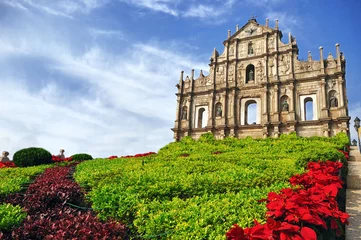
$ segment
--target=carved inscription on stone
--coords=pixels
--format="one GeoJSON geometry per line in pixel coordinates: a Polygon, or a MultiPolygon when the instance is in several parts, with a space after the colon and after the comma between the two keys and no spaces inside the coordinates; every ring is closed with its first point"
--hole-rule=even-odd
{"type": "Polygon", "coordinates": [[[223,83],[224,81],[224,67],[222,64],[221,66],[217,66],[216,77],[216,83],[223,83]]]}

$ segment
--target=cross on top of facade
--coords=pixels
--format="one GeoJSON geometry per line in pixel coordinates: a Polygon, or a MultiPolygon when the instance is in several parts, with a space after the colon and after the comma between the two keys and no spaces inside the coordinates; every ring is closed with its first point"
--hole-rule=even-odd
{"type": "Polygon", "coordinates": [[[256,17],[253,13],[249,20],[256,20],[257,16],[256,17]]]}

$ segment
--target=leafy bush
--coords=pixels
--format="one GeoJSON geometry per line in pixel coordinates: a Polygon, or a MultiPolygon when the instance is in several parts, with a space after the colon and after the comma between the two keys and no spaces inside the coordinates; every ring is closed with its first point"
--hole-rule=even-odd
{"type": "Polygon", "coordinates": [[[23,184],[29,183],[31,178],[38,174],[42,173],[45,169],[51,167],[51,165],[39,165],[41,166],[36,166],[24,168],[6,168],[0,169],[0,198],[4,197],[9,194],[17,192],[21,190],[23,184]]]}
{"type": "Polygon", "coordinates": [[[75,154],[71,156],[71,159],[74,161],[80,161],[87,160],[91,160],[94,158],[90,155],[85,153],[78,153],[80,154],[75,154]]]}
{"type": "Polygon", "coordinates": [[[104,220],[111,218],[121,221],[133,227],[131,231],[133,235],[139,235],[149,238],[156,236],[174,239],[224,239],[224,234],[231,225],[236,222],[243,227],[251,226],[255,217],[261,223],[265,222],[265,205],[256,201],[262,198],[266,198],[269,191],[277,192],[281,189],[289,186],[289,178],[294,175],[305,171],[303,166],[306,162],[329,158],[334,161],[344,157],[337,150],[346,139],[342,135],[332,138],[306,138],[298,137],[294,134],[284,135],[280,138],[253,139],[249,137],[244,139],[228,138],[221,140],[215,140],[212,134],[206,133],[198,141],[185,136],[180,142],[173,142],[165,146],[156,154],[138,159],[129,158],[125,159],[121,158],[110,161],[106,159],[99,159],[78,164],[75,176],[76,181],[86,188],[89,193],[87,197],[92,203],[92,208],[97,211],[99,217],[104,220]]]}
{"type": "Polygon", "coordinates": [[[0,231],[9,231],[14,227],[18,226],[25,218],[27,214],[23,210],[20,206],[14,206],[10,204],[0,204],[0,231]]]}
{"type": "Polygon", "coordinates": [[[52,163],[52,156],[50,152],[42,148],[30,147],[32,148],[28,148],[22,149],[16,152],[13,157],[13,162],[14,162],[16,166],[21,167],[35,166],[43,164],[47,164],[52,163]]]}

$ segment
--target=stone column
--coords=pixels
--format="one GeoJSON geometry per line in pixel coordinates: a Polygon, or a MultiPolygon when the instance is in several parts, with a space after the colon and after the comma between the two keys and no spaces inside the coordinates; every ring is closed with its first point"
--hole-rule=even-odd
{"type": "Polygon", "coordinates": [[[289,98],[290,98],[289,103],[289,111],[290,121],[294,121],[295,119],[295,96],[294,98],[295,92],[294,87],[294,83],[291,83],[289,87],[290,91],[289,98]]]}
{"type": "Polygon", "coordinates": [[[268,118],[267,103],[267,86],[264,86],[262,90],[262,99],[261,97],[262,103],[262,115],[261,124],[266,124],[268,122],[268,118]]]}
{"type": "Polygon", "coordinates": [[[321,101],[321,119],[323,118],[327,118],[328,116],[328,112],[326,104],[326,101],[327,97],[325,87],[326,85],[325,78],[321,78],[321,82],[319,82],[319,84],[321,91],[321,97],[320,95],[321,101]]]}
{"type": "Polygon", "coordinates": [[[277,83],[275,86],[274,84],[274,99],[275,97],[274,102],[274,118],[273,120],[277,122],[279,121],[279,88],[277,83]]]}
{"type": "Polygon", "coordinates": [[[191,135],[193,127],[194,121],[193,122],[194,116],[193,110],[194,104],[194,83],[195,85],[194,78],[194,69],[192,69],[191,80],[191,87],[190,100],[188,110],[188,119],[189,135],[191,135]]]}

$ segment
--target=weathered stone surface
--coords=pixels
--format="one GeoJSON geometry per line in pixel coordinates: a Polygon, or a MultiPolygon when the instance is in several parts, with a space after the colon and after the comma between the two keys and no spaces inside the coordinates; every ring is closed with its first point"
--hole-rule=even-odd
{"type": "Polygon", "coordinates": [[[349,220],[349,224],[346,228],[346,240],[350,240],[361,239],[361,190],[346,189],[346,211],[350,216],[349,220]]]}
{"type": "Polygon", "coordinates": [[[211,131],[218,139],[231,135],[239,138],[248,136],[257,137],[278,137],[282,134],[294,132],[301,136],[333,136],[340,132],[349,133],[349,121],[347,99],[345,85],[345,58],[339,50],[339,44],[336,44],[336,55],[329,54],[325,60],[323,56],[323,48],[320,46],[320,60],[314,60],[310,52],[307,61],[298,60],[298,47],[295,37],[289,34],[287,44],[281,41],[282,33],[277,27],[271,28],[266,22],[266,26],[260,25],[253,17],[241,28],[223,42],[224,48],[222,55],[215,48],[210,58],[209,73],[206,77],[201,70],[199,77],[195,79],[193,70],[190,78],[184,79],[182,73],[178,84],[176,118],[173,130],[175,140],[179,140],[185,136],[191,136],[197,139],[201,134],[211,131]],[[248,107],[251,103],[257,105],[256,116],[257,114],[256,126],[248,121],[248,107]],[[311,100],[313,104],[313,119],[306,119],[306,104],[311,100]],[[182,109],[187,109],[187,113],[183,113],[182,109]]]}

